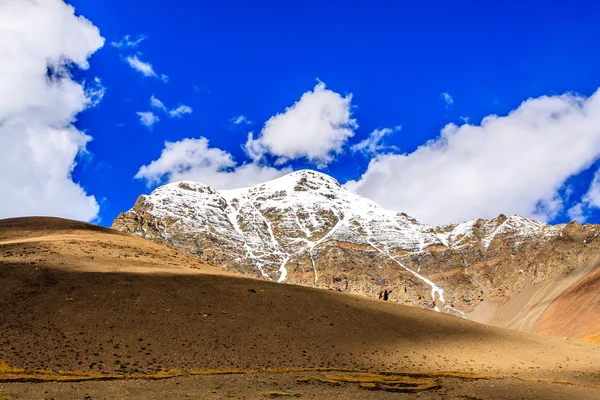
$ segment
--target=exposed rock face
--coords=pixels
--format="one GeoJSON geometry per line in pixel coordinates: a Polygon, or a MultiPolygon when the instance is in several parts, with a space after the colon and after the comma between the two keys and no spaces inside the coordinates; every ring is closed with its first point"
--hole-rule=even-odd
{"type": "Polygon", "coordinates": [[[597,226],[574,223],[553,226],[518,216],[500,216],[491,220],[479,219],[449,226],[428,226],[406,215],[383,209],[373,202],[345,190],[335,179],[318,172],[303,170],[251,188],[218,191],[200,183],[180,182],[159,187],[148,196],[140,196],[132,210],[119,215],[113,224],[113,228],[147,238],[197,256],[216,265],[244,274],[277,281],[342,291],[459,314],[471,312],[485,297],[500,305],[529,284],[543,283],[557,276],[567,274],[597,253],[600,247],[597,226]]]}

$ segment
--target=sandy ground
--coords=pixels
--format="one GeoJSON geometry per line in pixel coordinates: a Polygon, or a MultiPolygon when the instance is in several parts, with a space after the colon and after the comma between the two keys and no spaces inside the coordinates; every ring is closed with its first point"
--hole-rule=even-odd
{"type": "Polygon", "coordinates": [[[425,310],[332,292],[233,276],[190,257],[145,240],[85,224],[47,218],[0,220],[0,399],[25,398],[95,398],[189,398],[262,398],[288,394],[318,398],[403,398],[409,394],[391,392],[390,386],[376,379],[363,385],[351,381],[322,383],[318,378],[299,383],[300,378],[326,375],[316,369],[365,371],[372,373],[423,373],[437,385],[419,391],[421,398],[499,399],[503,398],[576,399],[600,399],[600,345],[551,338],[500,329],[425,310]],[[90,379],[99,381],[57,382],[57,380],[90,379]],[[454,371],[459,377],[448,377],[446,371],[454,371]],[[213,375],[225,369],[225,375],[213,375]]]}

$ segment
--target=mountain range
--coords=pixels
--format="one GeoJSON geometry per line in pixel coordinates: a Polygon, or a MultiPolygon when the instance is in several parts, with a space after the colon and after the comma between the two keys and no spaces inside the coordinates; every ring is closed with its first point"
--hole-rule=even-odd
{"type": "Polygon", "coordinates": [[[427,308],[495,325],[528,331],[541,331],[552,335],[594,338],[600,334],[600,320],[593,315],[591,324],[578,328],[582,324],[557,323],[555,314],[571,310],[562,320],[590,318],[585,307],[572,307],[573,286],[584,284],[585,302],[595,304],[600,280],[590,278],[596,271],[600,226],[575,223],[552,225],[515,215],[509,217],[502,215],[490,220],[478,219],[449,225],[433,226],[422,223],[408,215],[384,209],[373,202],[347,190],[330,176],[312,170],[301,170],[256,186],[231,190],[216,190],[204,184],[189,181],[172,183],[157,188],[149,195],[140,196],[132,209],[119,215],[111,225],[115,229],[140,236],[198,257],[202,260],[240,274],[272,281],[329,289],[427,308]]]}

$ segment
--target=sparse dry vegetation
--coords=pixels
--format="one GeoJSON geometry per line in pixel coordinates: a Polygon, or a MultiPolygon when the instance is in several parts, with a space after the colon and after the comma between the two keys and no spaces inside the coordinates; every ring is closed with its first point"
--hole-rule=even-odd
{"type": "Polygon", "coordinates": [[[403,396],[405,390],[418,390],[425,396],[454,388],[475,388],[485,394],[493,384],[495,394],[499,386],[514,391],[516,383],[545,394],[550,390],[577,394],[571,398],[596,398],[600,372],[600,346],[573,341],[544,338],[489,327],[419,309],[326,291],[236,277],[146,240],[97,229],[75,229],[68,224],[53,227],[47,219],[42,233],[25,224],[10,231],[0,223],[0,281],[3,291],[0,302],[0,396],[27,388],[30,398],[45,398],[44,390],[71,390],[60,382],[72,382],[75,388],[85,386],[94,400],[120,397],[122,388],[153,388],[158,399],[160,393],[179,393],[177,398],[186,398],[178,383],[201,389],[213,385],[205,398],[223,398],[228,390],[244,391],[252,398],[287,393],[336,398],[336,393],[360,392],[363,399],[403,396]],[[116,390],[112,395],[98,396],[109,388],[116,390]],[[300,378],[309,378],[310,383],[299,383],[300,378]]]}

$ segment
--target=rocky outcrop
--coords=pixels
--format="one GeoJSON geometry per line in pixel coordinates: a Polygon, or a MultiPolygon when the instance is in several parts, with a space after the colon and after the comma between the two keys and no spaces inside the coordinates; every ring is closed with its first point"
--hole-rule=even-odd
{"type": "Polygon", "coordinates": [[[119,215],[113,224],[113,228],[147,238],[199,257],[208,262],[239,273],[276,281],[348,292],[462,315],[471,311],[486,297],[501,305],[529,284],[538,284],[568,273],[597,254],[600,247],[597,226],[572,223],[554,226],[515,215],[510,217],[502,215],[492,220],[479,219],[454,225],[432,226],[420,223],[408,215],[383,209],[371,201],[347,191],[334,179],[318,172],[305,170],[250,188],[217,191],[205,185],[193,182],[179,182],[159,187],[149,195],[140,196],[132,209],[119,215]]]}

